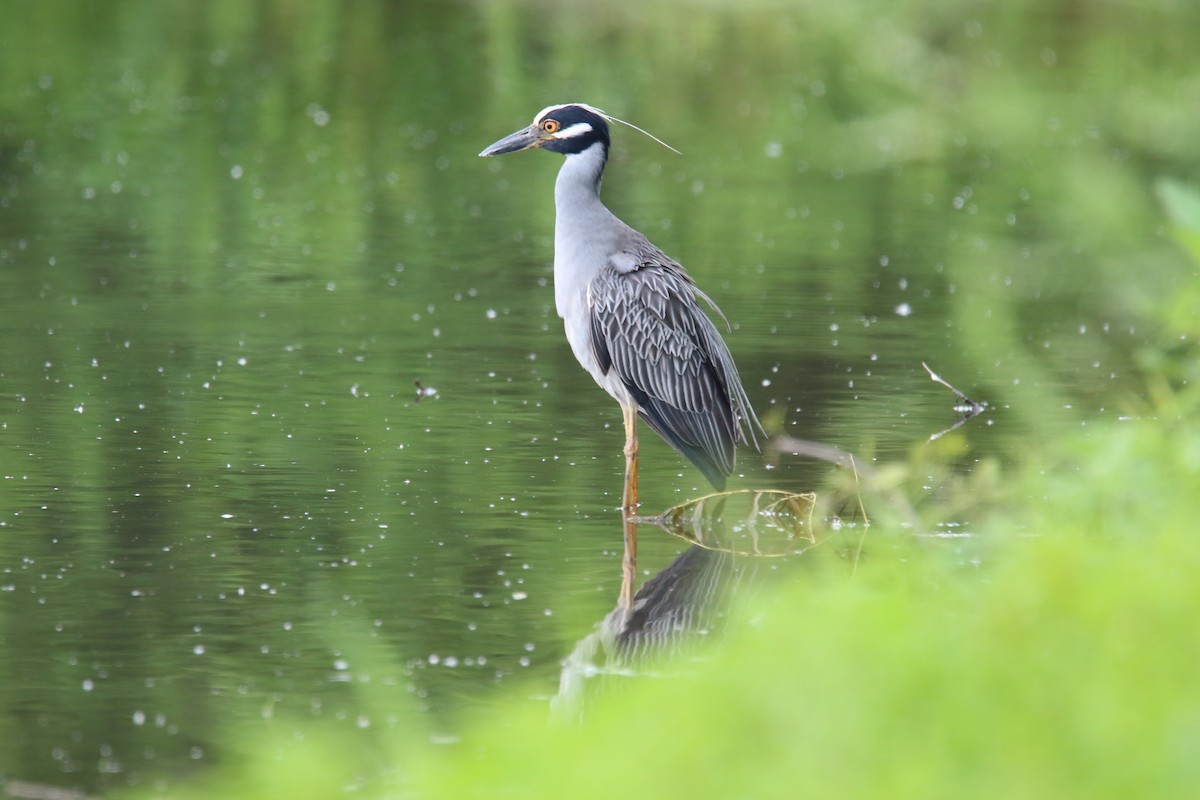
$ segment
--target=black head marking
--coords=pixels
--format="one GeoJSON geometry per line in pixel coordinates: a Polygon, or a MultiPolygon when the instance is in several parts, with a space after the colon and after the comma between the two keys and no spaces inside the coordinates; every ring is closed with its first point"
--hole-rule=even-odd
{"type": "Polygon", "coordinates": [[[541,143],[541,148],[566,155],[581,153],[598,142],[602,144],[607,153],[610,145],[609,125],[603,114],[588,106],[581,104],[567,104],[545,108],[534,118],[534,125],[540,127],[546,136],[541,143]]]}

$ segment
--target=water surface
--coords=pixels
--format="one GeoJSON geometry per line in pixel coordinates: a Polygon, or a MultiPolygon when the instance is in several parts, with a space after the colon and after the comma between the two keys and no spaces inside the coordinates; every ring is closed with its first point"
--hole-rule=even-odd
{"type": "MultiPolygon", "coordinates": [[[[729,342],[755,408],[774,431],[836,446],[878,466],[928,455],[928,437],[954,424],[953,396],[926,376],[923,361],[990,410],[943,440],[955,471],[1017,463],[1027,441],[1126,413],[1142,388],[1135,357],[1149,336],[1133,314],[1182,271],[1151,190],[1154,180],[1195,170],[1197,137],[1171,77],[1197,71],[1185,10],[1098,3],[1061,18],[1031,3],[928,13],[917,4],[835,12],[774,4],[700,5],[682,19],[671,4],[550,9],[523,3],[156,5],[133,3],[30,5],[26,22],[0,34],[0,507],[0,769],[5,775],[94,791],[178,774],[219,754],[222,729],[238,721],[302,717],[419,730],[451,742],[463,715],[513,691],[541,704],[555,691],[560,662],[613,606],[620,578],[621,421],[617,407],[575,364],[554,312],[551,268],[555,156],[536,152],[483,161],[474,154],[549,103],[581,99],[633,120],[682,150],[681,157],[619,127],[603,196],[620,215],[685,264],[730,320],[729,342]],[[404,698],[389,711],[364,701],[364,684],[404,698]]],[[[642,503],[653,512],[709,492],[700,475],[647,432],[642,441],[642,503]]],[[[743,452],[731,487],[821,491],[833,469],[823,462],[743,452]]],[[[641,565],[649,577],[687,545],[644,526],[641,565]]],[[[930,483],[912,501],[937,497],[930,483]]]]}

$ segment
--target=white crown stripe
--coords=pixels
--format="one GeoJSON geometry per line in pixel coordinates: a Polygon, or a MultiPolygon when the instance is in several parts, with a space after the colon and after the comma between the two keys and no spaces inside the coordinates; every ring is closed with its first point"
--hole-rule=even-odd
{"type": "Polygon", "coordinates": [[[590,132],[594,129],[591,124],[585,122],[581,122],[570,126],[551,135],[557,139],[567,139],[585,134],[590,132]]]}

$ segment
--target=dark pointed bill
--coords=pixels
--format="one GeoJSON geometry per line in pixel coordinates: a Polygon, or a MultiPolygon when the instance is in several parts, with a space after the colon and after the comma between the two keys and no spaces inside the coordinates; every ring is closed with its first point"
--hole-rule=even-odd
{"type": "Polygon", "coordinates": [[[487,157],[514,152],[538,146],[542,137],[540,129],[535,126],[531,126],[515,132],[494,143],[478,154],[482,157],[487,157]]]}

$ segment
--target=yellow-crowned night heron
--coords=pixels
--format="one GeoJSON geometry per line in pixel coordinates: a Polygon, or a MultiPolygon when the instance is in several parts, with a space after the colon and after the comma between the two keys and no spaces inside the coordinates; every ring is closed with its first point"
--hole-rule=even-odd
{"type": "MultiPolygon", "coordinates": [[[[564,320],[567,338],[578,361],[624,410],[626,471],[623,505],[627,520],[637,507],[637,416],[702,472],[715,487],[722,490],[735,462],[735,445],[739,442],[757,443],[755,428],[761,429],[721,334],[700,307],[701,298],[720,314],[715,304],[697,288],[683,267],[610,212],[599,199],[600,184],[610,148],[609,121],[621,121],[585,104],[553,105],[536,114],[532,124],[498,141],[479,154],[493,156],[538,147],[565,155],[555,186],[556,215],[554,273],[556,309],[564,320]]],[[[626,576],[631,579],[636,540],[626,528],[626,576]]]]}

